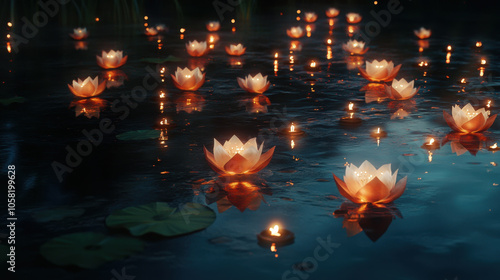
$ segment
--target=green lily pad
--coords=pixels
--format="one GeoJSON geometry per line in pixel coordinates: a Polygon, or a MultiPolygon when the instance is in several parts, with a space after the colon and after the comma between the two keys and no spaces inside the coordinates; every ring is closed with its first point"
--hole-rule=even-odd
{"type": "Polygon", "coordinates": [[[155,233],[164,236],[171,237],[190,233],[204,229],[211,225],[215,221],[216,215],[213,210],[203,205],[196,203],[188,203],[179,208],[171,208],[167,203],[161,202],[157,202],[149,204],[135,207],[130,207],[116,211],[106,218],[106,225],[111,228],[127,228],[131,234],[135,236],[140,236],[149,233],[155,233]]]}
{"type": "Polygon", "coordinates": [[[119,140],[126,141],[140,140],[149,139],[159,138],[162,131],[158,130],[137,130],[135,131],[131,131],[120,134],[115,137],[119,140]]]}
{"type": "Polygon", "coordinates": [[[4,262],[8,260],[8,256],[7,255],[9,252],[9,247],[5,245],[1,244],[0,245],[0,262],[4,263],[4,262]]]}
{"type": "Polygon", "coordinates": [[[84,214],[85,210],[85,209],[81,208],[61,207],[58,208],[50,209],[37,212],[31,216],[36,220],[36,221],[40,223],[52,221],[58,221],[71,217],[78,217],[84,214]]]}
{"type": "Polygon", "coordinates": [[[163,58],[144,58],[140,60],[140,61],[148,63],[160,64],[168,62],[177,62],[182,61],[181,59],[171,55],[167,56],[169,57],[163,58]]]}
{"type": "Polygon", "coordinates": [[[41,255],[50,262],[60,266],[74,265],[82,268],[93,269],[105,263],[110,261],[123,259],[135,253],[143,251],[144,243],[140,240],[128,237],[113,237],[105,235],[101,233],[89,232],[81,232],[61,236],[54,238],[43,244],[40,248],[41,255]]]}
{"type": "Polygon", "coordinates": [[[14,103],[24,103],[26,99],[24,97],[17,96],[13,97],[0,99],[0,104],[7,106],[14,103]]]}

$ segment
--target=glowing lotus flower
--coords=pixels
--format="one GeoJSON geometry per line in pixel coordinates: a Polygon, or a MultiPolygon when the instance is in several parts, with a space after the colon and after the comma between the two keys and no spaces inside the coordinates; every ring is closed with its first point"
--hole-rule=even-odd
{"type": "Polygon", "coordinates": [[[392,82],[392,86],[389,86],[385,85],[385,90],[390,99],[397,100],[405,100],[411,98],[418,92],[418,88],[414,88],[414,81],[409,82],[409,83],[403,78],[398,81],[399,80],[395,79],[392,82]]]}
{"type": "Polygon", "coordinates": [[[352,164],[346,166],[346,174],[344,177],[344,181],[341,180],[333,174],[335,181],[340,193],[345,197],[355,203],[389,203],[400,197],[403,193],[406,187],[407,177],[405,177],[396,183],[398,170],[393,174],[391,170],[391,164],[384,165],[377,170],[369,161],[364,161],[359,168],[352,164]]]}
{"type": "Polygon", "coordinates": [[[358,23],[362,20],[362,16],[360,14],[356,13],[350,13],[346,14],[346,19],[348,23],[354,24],[358,23]]]}
{"type": "Polygon", "coordinates": [[[393,80],[401,68],[401,64],[394,67],[394,63],[392,61],[388,62],[385,60],[380,61],[374,60],[371,63],[366,60],[366,71],[360,67],[358,68],[360,72],[363,77],[370,81],[377,82],[382,82],[380,81],[387,82],[393,80]]]}
{"type": "Polygon", "coordinates": [[[107,53],[104,51],[102,51],[102,57],[96,56],[97,60],[97,64],[101,67],[105,69],[109,69],[118,68],[124,65],[128,59],[128,55],[127,55],[123,57],[123,51],[117,51],[111,50],[111,51],[107,53]]]}
{"type": "Polygon", "coordinates": [[[244,54],[246,50],[246,46],[245,48],[242,44],[238,44],[236,45],[232,44],[228,47],[227,45],[225,48],[226,52],[230,55],[235,56],[240,56],[244,54]]]}
{"type": "Polygon", "coordinates": [[[195,91],[202,86],[205,80],[205,73],[202,74],[201,70],[198,67],[193,70],[189,70],[187,67],[182,70],[179,66],[175,72],[175,76],[171,74],[172,79],[175,86],[181,90],[190,91],[195,91]]]}
{"type": "Polygon", "coordinates": [[[87,98],[96,96],[103,92],[106,86],[106,80],[102,81],[99,85],[98,81],[98,77],[97,76],[93,79],[90,77],[88,77],[84,80],[79,79],[77,80],[73,80],[72,86],[68,84],[68,87],[72,93],[76,96],[84,98],[87,98]]]}
{"type": "Polygon", "coordinates": [[[243,174],[252,174],[259,171],[269,164],[270,161],[274,152],[275,146],[262,155],[263,143],[258,148],[256,138],[252,138],[243,144],[237,136],[233,136],[229,141],[227,141],[222,145],[214,138],[214,154],[211,153],[204,147],[205,156],[209,164],[213,170],[220,174],[226,175],[243,174]]]}
{"type": "Polygon", "coordinates": [[[305,32],[304,31],[301,27],[297,26],[298,27],[292,27],[289,29],[287,29],[287,35],[292,38],[299,38],[303,36],[304,36],[305,32]]]}
{"type": "Polygon", "coordinates": [[[80,40],[84,39],[88,37],[88,33],[86,28],[75,28],[77,29],[73,29],[73,33],[69,34],[72,38],[76,40],[80,40]]]}
{"type": "Polygon", "coordinates": [[[317,16],[318,17],[316,13],[312,12],[308,12],[304,13],[304,20],[309,23],[315,22],[317,20],[317,16]]]}
{"type": "Polygon", "coordinates": [[[339,10],[335,8],[330,8],[326,10],[326,16],[330,18],[331,18],[335,17],[339,15],[339,10]]]}
{"type": "Polygon", "coordinates": [[[189,55],[193,56],[194,57],[199,57],[205,55],[208,50],[207,46],[207,42],[205,41],[203,41],[199,42],[195,40],[194,41],[190,41],[187,43],[186,44],[186,49],[189,55]]]}
{"type": "Polygon", "coordinates": [[[354,40],[350,40],[345,44],[343,44],[343,49],[347,52],[349,52],[352,56],[352,54],[356,54],[360,55],[365,54],[368,50],[370,48],[364,48],[365,46],[365,42],[361,41],[354,40]]]}
{"type": "Polygon", "coordinates": [[[431,31],[430,29],[426,29],[423,27],[419,28],[421,29],[415,30],[414,29],[414,34],[420,39],[426,39],[430,37],[431,35],[431,31]]]}
{"type": "Polygon", "coordinates": [[[458,104],[452,107],[452,115],[444,111],[443,112],[444,117],[447,123],[453,130],[458,131],[464,133],[471,133],[480,132],[488,129],[493,123],[496,118],[496,114],[489,117],[484,107],[480,109],[475,110],[470,103],[461,108],[458,104]]]}
{"type": "Polygon", "coordinates": [[[266,80],[268,76],[264,76],[263,77],[261,73],[259,73],[253,77],[249,75],[243,79],[238,77],[237,80],[241,88],[251,93],[263,93],[269,88],[270,84],[270,82],[266,80]]]}
{"type": "Polygon", "coordinates": [[[145,31],[145,35],[150,36],[154,36],[158,35],[158,30],[155,28],[146,28],[145,31]]]}
{"type": "Polygon", "coordinates": [[[211,32],[214,32],[219,30],[220,28],[220,22],[218,21],[211,21],[206,24],[206,26],[207,30],[211,32]]]}

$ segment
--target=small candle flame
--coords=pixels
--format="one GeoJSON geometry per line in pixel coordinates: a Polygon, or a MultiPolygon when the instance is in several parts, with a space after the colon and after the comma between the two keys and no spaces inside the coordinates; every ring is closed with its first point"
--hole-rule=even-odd
{"type": "Polygon", "coordinates": [[[295,132],[295,125],[292,123],[290,127],[290,132],[295,132]]]}
{"type": "Polygon", "coordinates": [[[332,40],[331,39],[327,39],[327,44],[330,45],[332,44],[332,40]]]}
{"type": "Polygon", "coordinates": [[[272,252],[277,252],[275,243],[272,243],[270,249],[272,252]]]}
{"type": "Polygon", "coordinates": [[[349,103],[348,108],[349,111],[352,111],[354,107],[354,103],[350,102],[352,103],[349,103]]]}
{"type": "Polygon", "coordinates": [[[464,78],[462,78],[460,82],[460,83],[465,84],[466,83],[466,79],[464,78]]]}
{"type": "Polygon", "coordinates": [[[421,61],[418,65],[421,67],[428,66],[428,62],[424,61],[421,61]]]}
{"type": "Polygon", "coordinates": [[[491,146],[489,147],[492,149],[497,149],[498,147],[497,143],[496,143],[491,146]]]}
{"type": "Polygon", "coordinates": [[[487,63],[486,60],[487,59],[482,58],[481,61],[481,65],[485,65],[487,63]]]}
{"type": "Polygon", "coordinates": [[[7,25],[8,27],[12,27],[14,25],[10,22],[8,22],[7,25]]]}
{"type": "Polygon", "coordinates": [[[450,45],[447,46],[447,51],[450,52],[448,51],[452,51],[452,46],[450,45]]]}
{"type": "Polygon", "coordinates": [[[279,236],[277,237],[281,236],[281,233],[279,233],[279,226],[277,225],[273,226],[275,227],[269,228],[269,229],[271,233],[271,236],[279,236]]]}
{"type": "Polygon", "coordinates": [[[433,144],[435,141],[434,137],[433,139],[432,137],[429,141],[428,145],[433,145],[433,144]]]}
{"type": "Polygon", "coordinates": [[[187,30],[185,28],[180,28],[180,33],[183,33],[187,30]]]}
{"type": "Polygon", "coordinates": [[[310,67],[313,68],[315,68],[316,67],[316,63],[317,62],[313,61],[310,63],[310,67]]]}
{"type": "Polygon", "coordinates": [[[377,129],[376,133],[379,134],[380,134],[380,127],[378,128],[377,129]]]}
{"type": "Polygon", "coordinates": [[[168,125],[168,121],[165,117],[161,122],[160,120],[160,125],[168,125]]]}
{"type": "Polygon", "coordinates": [[[95,20],[97,22],[101,21],[100,20],[99,17],[96,17],[95,20]]]}
{"type": "Polygon", "coordinates": [[[482,42],[481,41],[477,41],[476,43],[476,47],[479,47],[477,48],[482,47],[482,42]]]}
{"type": "Polygon", "coordinates": [[[290,147],[291,145],[291,149],[294,149],[295,145],[294,140],[291,140],[290,147]]]}
{"type": "Polygon", "coordinates": [[[492,101],[490,100],[488,100],[486,106],[488,108],[492,107],[491,106],[492,101]]]}
{"type": "Polygon", "coordinates": [[[279,56],[278,52],[277,51],[274,55],[274,57],[276,60],[279,56]]]}

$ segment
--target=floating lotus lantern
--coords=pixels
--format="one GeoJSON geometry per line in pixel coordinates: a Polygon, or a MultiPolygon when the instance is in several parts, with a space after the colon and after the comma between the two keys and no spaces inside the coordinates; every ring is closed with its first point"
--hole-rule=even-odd
{"type": "Polygon", "coordinates": [[[356,13],[347,13],[346,15],[346,19],[348,23],[353,24],[359,23],[362,19],[362,16],[360,14],[356,13]]]}
{"type": "Polygon", "coordinates": [[[175,76],[171,74],[172,80],[175,86],[179,89],[187,91],[195,91],[200,88],[203,84],[205,80],[205,73],[202,73],[198,67],[193,70],[189,70],[186,66],[183,70],[179,66],[175,72],[175,76]]]}
{"type": "Polygon", "coordinates": [[[327,12],[325,12],[327,17],[331,18],[335,17],[339,15],[339,10],[335,8],[330,8],[325,11],[327,12]]]}
{"type": "Polygon", "coordinates": [[[100,84],[97,76],[93,79],[89,76],[84,80],[79,79],[77,80],[73,80],[72,86],[68,84],[68,87],[72,93],[76,96],[84,98],[88,98],[96,96],[102,93],[106,86],[106,82],[104,79],[100,84]]]}
{"type": "Polygon", "coordinates": [[[158,35],[158,30],[155,28],[151,28],[147,27],[144,32],[146,36],[154,36],[158,35]]]}
{"type": "Polygon", "coordinates": [[[104,51],[102,51],[102,57],[96,56],[97,62],[97,64],[101,67],[105,69],[111,69],[118,68],[124,65],[128,59],[128,55],[123,56],[123,51],[116,51],[112,50],[107,53],[104,51]]]}
{"type": "Polygon", "coordinates": [[[474,133],[484,131],[488,129],[493,124],[495,119],[497,115],[489,116],[484,107],[477,110],[476,111],[470,103],[461,108],[458,104],[452,107],[452,115],[451,115],[445,111],[443,111],[444,118],[447,123],[453,130],[464,133],[474,133]]]}
{"type": "Polygon", "coordinates": [[[286,127],[280,130],[279,132],[280,134],[289,136],[293,138],[294,137],[300,136],[305,134],[305,132],[304,131],[300,129],[301,128],[292,122],[289,127],[286,127]]]}
{"type": "Polygon", "coordinates": [[[401,64],[394,67],[394,63],[392,61],[388,62],[385,59],[381,61],[374,60],[371,62],[366,61],[366,70],[359,67],[358,68],[362,76],[368,80],[374,82],[388,82],[393,80],[401,68],[401,64]]]}
{"type": "Polygon", "coordinates": [[[493,152],[494,153],[498,151],[500,151],[500,146],[499,148],[498,143],[494,143],[494,144],[489,146],[488,149],[488,150],[493,152]]]}
{"type": "Polygon", "coordinates": [[[386,132],[379,127],[377,129],[373,130],[370,134],[371,137],[378,139],[387,137],[387,132],[386,132]]]}
{"type": "Polygon", "coordinates": [[[307,23],[312,23],[316,21],[318,16],[317,15],[316,13],[312,12],[305,12],[304,15],[304,21],[309,22],[307,23]]]}
{"type": "Polygon", "coordinates": [[[238,137],[234,135],[229,141],[226,141],[223,146],[214,138],[214,154],[211,153],[204,147],[205,156],[212,169],[218,173],[224,175],[249,174],[256,173],[268,165],[273,155],[275,147],[270,148],[266,153],[262,154],[263,142],[258,148],[256,138],[249,139],[244,145],[238,137]]]}
{"type": "Polygon", "coordinates": [[[392,86],[389,86],[385,85],[385,89],[387,94],[391,99],[396,100],[406,100],[411,98],[415,95],[416,95],[419,89],[414,87],[414,81],[408,82],[403,78],[399,80],[395,79],[392,82],[392,86]]]}
{"type": "Polygon", "coordinates": [[[210,32],[215,32],[219,30],[220,28],[220,22],[218,21],[211,21],[206,24],[207,31],[208,30],[210,32]]]}
{"type": "Polygon", "coordinates": [[[294,233],[284,228],[280,228],[279,225],[274,225],[268,229],[264,230],[259,234],[257,236],[258,241],[260,245],[266,246],[266,247],[271,245],[278,246],[283,246],[291,244],[294,242],[294,233]]]}
{"type": "Polygon", "coordinates": [[[352,164],[346,165],[346,172],[343,181],[333,174],[335,181],[340,193],[345,197],[355,203],[362,204],[367,203],[380,204],[389,203],[400,197],[406,189],[407,176],[396,183],[398,170],[396,170],[393,175],[391,168],[391,164],[384,165],[377,170],[369,161],[364,161],[359,168],[352,164]]]}
{"type": "Polygon", "coordinates": [[[190,42],[186,43],[186,49],[189,55],[194,57],[198,57],[202,56],[208,52],[207,43],[208,42],[204,41],[199,42],[196,40],[192,41],[188,41],[190,42]]]}
{"type": "Polygon", "coordinates": [[[431,35],[431,30],[423,27],[419,28],[421,29],[415,30],[414,29],[414,34],[420,39],[426,39],[430,37],[431,35]]]}
{"type": "Polygon", "coordinates": [[[75,28],[74,30],[73,28],[73,33],[68,34],[75,40],[82,40],[88,37],[89,34],[86,28],[75,28]]]}
{"type": "Polygon", "coordinates": [[[361,55],[365,54],[368,50],[370,48],[365,48],[365,42],[361,41],[354,40],[350,40],[345,44],[343,44],[343,48],[344,50],[352,55],[356,54],[357,55],[361,55]]]}
{"type": "Polygon", "coordinates": [[[227,54],[234,56],[240,56],[244,54],[246,50],[246,46],[245,48],[242,44],[236,44],[238,45],[233,44],[229,44],[231,45],[225,47],[227,54]]]}
{"type": "Polygon", "coordinates": [[[298,38],[303,37],[305,33],[303,29],[301,27],[297,26],[298,27],[292,27],[289,29],[287,29],[287,35],[292,38],[298,38]]]}
{"type": "Polygon", "coordinates": [[[263,77],[261,73],[259,73],[253,77],[249,74],[245,79],[237,77],[237,81],[241,88],[251,93],[263,93],[269,88],[270,84],[270,83],[267,79],[268,75],[264,76],[263,77]]]}

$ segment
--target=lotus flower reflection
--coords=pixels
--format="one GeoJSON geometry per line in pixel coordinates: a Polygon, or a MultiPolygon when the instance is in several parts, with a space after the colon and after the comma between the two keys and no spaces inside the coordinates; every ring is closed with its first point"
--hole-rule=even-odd
{"type": "Polygon", "coordinates": [[[246,46],[245,48],[242,44],[236,44],[238,45],[232,44],[230,45],[225,47],[226,52],[230,55],[235,56],[240,56],[244,54],[246,50],[246,46]]]}
{"type": "Polygon", "coordinates": [[[193,40],[195,41],[190,41],[187,43],[186,44],[186,49],[189,55],[195,57],[199,57],[204,55],[208,50],[207,46],[207,42],[205,41],[197,42],[199,41],[193,40]]]}
{"type": "Polygon", "coordinates": [[[415,30],[414,29],[414,34],[420,39],[426,39],[430,37],[431,35],[431,31],[430,29],[426,29],[423,27],[419,28],[421,29],[415,30]]]}
{"type": "Polygon", "coordinates": [[[270,84],[270,82],[266,80],[268,76],[263,76],[261,75],[263,74],[259,73],[253,77],[249,75],[243,79],[238,77],[237,80],[241,88],[251,93],[263,93],[269,88],[270,84]]]}
{"type": "Polygon", "coordinates": [[[82,40],[88,37],[88,32],[86,28],[75,28],[77,29],[73,29],[73,33],[69,34],[74,40],[82,40]]]}
{"type": "Polygon", "coordinates": [[[412,98],[418,92],[418,88],[414,88],[414,81],[408,82],[403,78],[399,80],[395,79],[392,82],[392,86],[389,86],[385,85],[385,89],[387,94],[391,99],[396,100],[404,100],[412,98]]]}
{"type": "Polygon", "coordinates": [[[358,68],[362,76],[368,80],[374,82],[385,82],[392,81],[395,77],[401,68],[401,64],[394,67],[394,63],[392,61],[388,62],[385,60],[380,61],[374,60],[371,62],[366,61],[366,71],[360,67],[358,68]]]}
{"type": "Polygon", "coordinates": [[[444,111],[443,112],[444,117],[446,122],[453,130],[464,133],[474,133],[483,131],[488,129],[493,124],[495,119],[497,115],[489,116],[485,108],[481,108],[476,111],[470,103],[461,108],[458,104],[452,107],[452,115],[444,111]]]}
{"type": "Polygon", "coordinates": [[[200,88],[203,84],[205,80],[205,73],[202,74],[201,70],[198,67],[193,70],[189,70],[187,67],[182,70],[179,66],[175,72],[175,76],[171,74],[172,79],[175,86],[181,90],[190,91],[195,91],[200,88]]]}
{"type": "Polygon", "coordinates": [[[273,155],[275,147],[270,148],[266,153],[262,154],[263,142],[258,148],[256,138],[249,139],[244,145],[237,136],[233,136],[229,141],[227,141],[222,145],[214,138],[214,154],[211,153],[204,147],[205,156],[212,169],[218,173],[223,175],[250,174],[256,173],[268,165],[273,155]]]}
{"type": "Polygon", "coordinates": [[[122,66],[127,62],[128,56],[127,55],[123,57],[123,51],[116,51],[112,50],[109,52],[102,51],[102,57],[96,56],[97,60],[97,64],[101,67],[105,69],[109,69],[118,68],[122,66]]]}
{"type": "Polygon", "coordinates": [[[96,96],[102,93],[107,85],[105,80],[99,83],[97,75],[94,79],[88,77],[84,80],[79,79],[77,80],[73,80],[72,86],[68,84],[68,87],[73,94],[78,97],[87,98],[96,96]]]}
{"type": "Polygon", "coordinates": [[[343,48],[344,50],[352,55],[353,54],[361,55],[366,53],[367,52],[369,48],[364,48],[365,46],[365,42],[361,41],[354,40],[350,40],[345,44],[343,44],[343,48]]]}
{"type": "Polygon", "coordinates": [[[287,35],[292,38],[299,38],[303,36],[304,36],[305,32],[304,31],[301,27],[297,26],[298,27],[292,27],[289,29],[287,29],[287,35]]]}
{"type": "Polygon", "coordinates": [[[335,181],[340,193],[345,197],[355,203],[389,203],[400,197],[403,193],[406,187],[407,177],[405,177],[396,183],[398,170],[393,174],[391,170],[391,164],[384,165],[377,170],[369,161],[364,161],[359,168],[352,164],[346,166],[346,173],[343,181],[333,174],[335,181]]]}
{"type": "Polygon", "coordinates": [[[218,21],[211,21],[206,24],[206,26],[207,30],[211,32],[214,32],[219,30],[220,28],[220,22],[218,21]]]}

